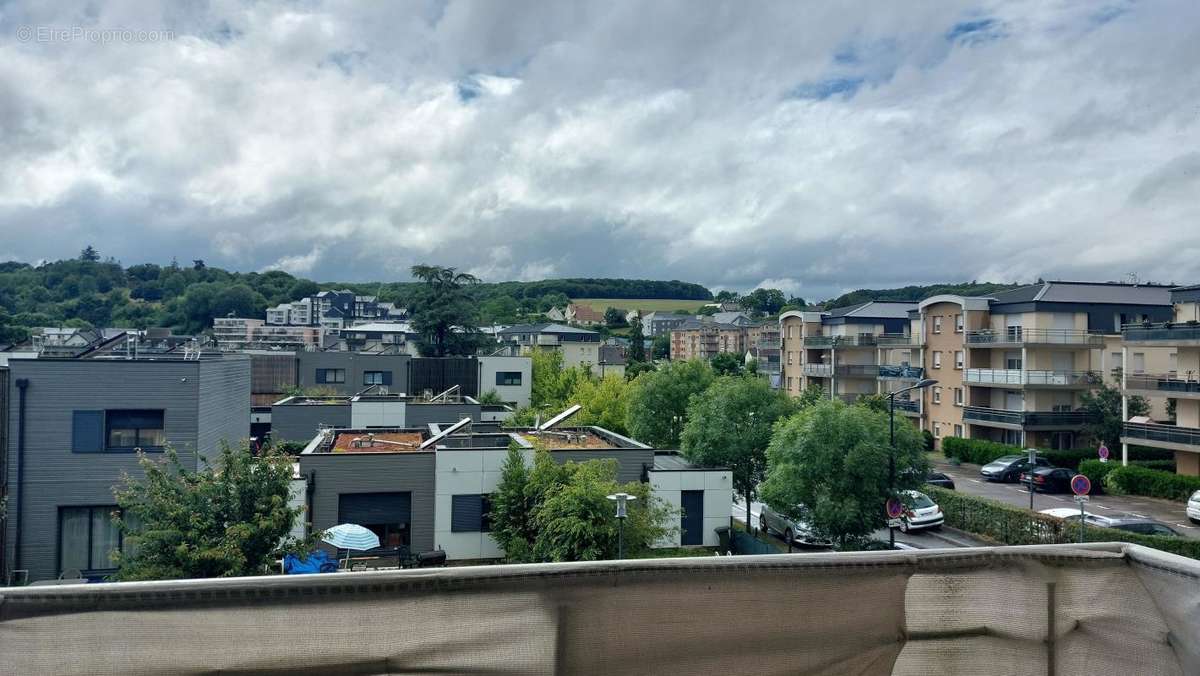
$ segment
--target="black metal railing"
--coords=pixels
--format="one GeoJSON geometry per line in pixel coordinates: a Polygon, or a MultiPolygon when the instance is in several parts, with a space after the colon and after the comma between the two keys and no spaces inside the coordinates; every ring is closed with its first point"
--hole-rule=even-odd
{"type": "Polygon", "coordinates": [[[879,372],[879,365],[838,365],[835,369],[836,374],[840,376],[846,376],[869,377],[873,378],[878,376],[879,372]]]}
{"type": "Polygon", "coordinates": [[[1010,327],[1006,330],[1000,331],[986,329],[966,331],[966,340],[968,344],[980,346],[1003,344],[1007,345],[1020,344],[1040,344],[1102,346],[1104,342],[1103,334],[1072,329],[1049,329],[1010,327]]]}
{"type": "Polygon", "coordinates": [[[886,379],[895,379],[918,380],[925,376],[923,367],[917,367],[906,365],[889,365],[885,364],[878,366],[878,377],[886,379]]]}
{"type": "Polygon", "coordinates": [[[1148,441],[1155,441],[1200,446],[1200,429],[1148,423],[1128,423],[1124,423],[1124,437],[1148,441]]]}
{"type": "Polygon", "coordinates": [[[885,334],[876,335],[876,344],[881,347],[919,347],[922,343],[920,335],[915,336],[907,334],[885,334]]]}
{"type": "Polygon", "coordinates": [[[895,399],[895,409],[898,411],[913,413],[920,413],[920,404],[918,400],[908,399],[895,399]]]}
{"type": "Polygon", "coordinates": [[[809,336],[805,337],[803,342],[805,347],[869,347],[877,345],[876,336],[872,334],[861,334],[863,335],[843,336],[809,336]]]}
{"type": "Polygon", "coordinates": [[[1045,411],[1016,411],[976,406],[968,406],[963,408],[963,418],[964,422],[983,423],[995,423],[1017,425],[1024,427],[1051,426],[1076,427],[1084,425],[1092,420],[1092,416],[1082,411],[1063,411],[1059,412],[1045,411]]]}
{"type": "Polygon", "coordinates": [[[1144,325],[1128,325],[1122,328],[1122,336],[1124,341],[1159,341],[1168,342],[1188,340],[1200,340],[1200,323],[1193,322],[1185,323],[1171,323],[1144,325]]]}
{"type": "Polygon", "coordinates": [[[1187,393],[1200,394],[1200,380],[1194,378],[1180,378],[1176,376],[1167,374],[1130,374],[1125,376],[1125,389],[1154,390],[1168,393],[1187,393]]]}

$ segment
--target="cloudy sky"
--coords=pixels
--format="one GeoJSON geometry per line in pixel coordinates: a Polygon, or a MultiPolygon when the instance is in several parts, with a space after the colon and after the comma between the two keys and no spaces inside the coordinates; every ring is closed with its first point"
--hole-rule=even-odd
{"type": "Polygon", "coordinates": [[[0,2],[0,258],[33,261],[73,256],[86,242],[126,263],[200,259],[244,271],[277,268],[322,280],[400,280],[414,261],[456,266],[492,280],[577,276],[676,278],[743,291],[764,283],[815,299],[853,288],[965,280],[1116,279],[1131,273],[1157,281],[1200,282],[1200,1],[857,2],[623,2],[197,2],[186,8],[127,2],[0,2]],[[117,28],[146,34],[99,33],[117,28]]]}

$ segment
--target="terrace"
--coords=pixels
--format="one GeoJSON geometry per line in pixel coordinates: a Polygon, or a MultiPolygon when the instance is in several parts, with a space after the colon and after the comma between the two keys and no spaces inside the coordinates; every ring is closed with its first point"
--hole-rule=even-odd
{"type": "Polygon", "coordinates": [[[1104,334],[1082,330],[1064,329],[1026,328],[1013,326],[1001,331],[988,329],[967,331],[965,335],[966,343],[971,347],[1006,347],[1044,345],[1087,348],[1104,347],[1104,334]]]}

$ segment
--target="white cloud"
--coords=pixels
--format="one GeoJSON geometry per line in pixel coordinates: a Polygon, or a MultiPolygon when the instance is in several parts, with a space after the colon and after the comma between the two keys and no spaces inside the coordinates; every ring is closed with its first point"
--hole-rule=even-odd
{"type": "Polygon", "coordinates": [[[1144,280],[1200,280],[1196,238],[1200,91],[1200,5],[1184,0],[1106,5],[1015,1],[881,4],[849,10],[837,2],[811,3],[803,14],[786,5],[732,5],[716,19],[686,3],[445,3],[349,6],[322,2],[145,6],[137,2],[86,4],[9,3],[0,15],[0,231],[11,254],[24,260],[72,256],[87,242],[129,263],[178,257],[244,269],[276,267],[322,279],[401,279],[415,261],[449,264],[493,280],[559,275],[676,278],[742,290],[769,284],[814,300],[851,288],[979,279],[1027,281],[1038,276],[1113,279],[1135,270],[1144,280]],[[21,25],[170,28],[176,39],[145,44],[41,43],[16,40],[21,25]],[[37,236],[50,224],[61,237],[37,236]]]}

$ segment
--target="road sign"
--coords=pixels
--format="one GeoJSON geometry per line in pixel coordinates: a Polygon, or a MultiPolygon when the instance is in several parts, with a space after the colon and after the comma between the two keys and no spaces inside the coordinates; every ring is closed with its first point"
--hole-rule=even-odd
{"type": "Polygon", "coordinates": [[[1107,446],[1102,443],[1099,448],[1098,451],[1099,458],[1103,461],[1107,461],[1110,455],[1110,452],[1107,446]]]}
{"type": "Polygon", "coordinates": [[[893,518],[894,519],[889,519],[887,523],[888,527],[892,528],[896,528],[901,527],[902,523],[901,519],[893,518]]]}
{"type": "Polygon", "coordinates": [[[901,501],[896,498],[890,498],[886,504],[886,513],[889,519],[895,520],[900,518],[904,511],[904,507],[901,501]]]}
{"type": "Polygon", "coordinates": [[[1077,496],[1086,496],[1090,491],[1091,483],[1087,476],[1080,474],[1076,474],[1071,480],[1070,485],[1073,493],[1077,496]]]}
{"type": "Polygon", "coordinates": [[[1074,495],[1074,501],[1079,504],[1083,504],[1088,502],[1090,500],[1089,496],[1085,495],[1074,495]]]}

